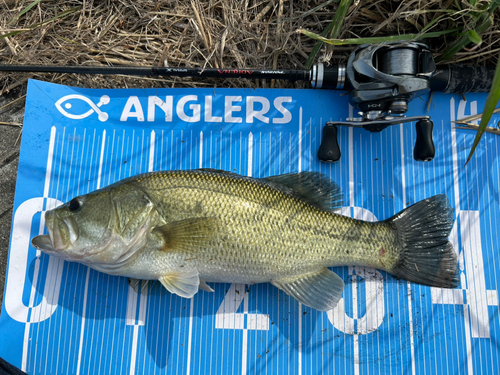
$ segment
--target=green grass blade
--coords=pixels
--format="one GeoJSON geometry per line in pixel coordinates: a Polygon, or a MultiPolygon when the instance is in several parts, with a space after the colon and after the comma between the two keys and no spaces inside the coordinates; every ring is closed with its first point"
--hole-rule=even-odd
{"type": "Polygon", "coordinates": [[[446,18],[450,16],[449,11],[443,10],[444,14],[441,15],[433,19],[419,31],[422,33],[423,33],[430,29],[436,24],[440,22],[441,20],[446,18]]]}
{"type": "MultiPolygon", "coordinates": [[[[487,2],[484,8],[478,16],[475,25],[470,25],[471,29],[479,36],[491,26],[493,22],[493,13],[500,5],[500,0],[495,0],[493,1],[487,2]]],[[[450,46],[436,59],[438,62],[450,60],[455,54],[462,50],[465,46],[471,42],[470,35],[467,31],[463,36],[450,46]]]]}
{"type": "MultiPolygon", "coordinates": [[[[310,69],[312,66],[315,60],[316,56],[320,49],[323,44],[322,42],[318,41],[315,45],[306,62],[305,67],[306,69],[310,69]]],[[[321,37],[326,37],[332,29],[333,27],[333,22],[322,32],[321,37]]]]}
{"type": "Polygon", "coordinates": [[[81,7],[77,7],[75,8],[69,9],[60,13],[57,15],[49,19],[37,24],[30,27],[30,29],[33,29],[40,26],[45,24],[67,16],[81,9],[81,7]]]}
{"type": "Polygon", "coordinates": [[[8,23],[8,27],[9,26],[15,22],[23,15],[29,11],[31,9],[42,1],[44,0],[35,0],[34,2],[29,5],[24,9],[13,19],[8,23]]]}
{"type": "Polygon", "coordinates": [[[500,98],[500,63],[497,63],[491,89],[486,100],[485,106],[483,112],[478,130],[468,157],[466,164],[470,161],[473,154],[485,130],[498,102],[500,98]]]}
{"type": "Polygon", "coordinates": [[[286,18],[282,21],[287,21],[294,20],[298,19],[303,18],[323,8],[333,2],[338,2],[341,0],[327,0],[326,2],[320,5],[301,14],[297,16],[288,18],[286,18]]]}
{"type": "MultiPolygon", "coordinates": [[[[463,49],[466,45],[470,43],[470,40],[467,32],[462,37],[444,51],[440,57],[436,60],[441,61],[445,61],[449,60],[457,53],[463,49]]],[[[488,15],[484,14],[483,21],[475,28],[475,32],[479,35],[483,33],[487,29],[491,26],[492,22],[492,18],[488,15]]]]}
{"type": "Polygon", "coordinates": [[[339,7],[336,12],[332,24],[333,22],[333,27],[331,31],[328,36],[330,37],[328,38],[337,38],[340,33],[345,18],[348,10],[351,5],[353,1],[354,0],[341,0],[339,7]]]}
{"type": "Polygon", "coordinates": [[[467,33],[467,35],[470,41],[477,45],[478,45],[482,42],[482,38],[478,35],[478,33],[473,30],[469,30],[467,33]]]}
{"type": "Polygon", "coordinates": [[[436,32],[432,32],[420,34],[409,34],[392,36],[378,37],[361,38],[349,39],[328,39],[316,34],[302,29],[300,29],[297,31],[303,34],[312,38],[331,45],[355,45],[368,44],[385,43],[399,41],[416,40],[426,38],[438,37],[444,34],[447,34],[459,31],[459,29],[455,29],[447,30],[436,32]]]}
{"type": "MultiPolygon", "coordinates": [[[[321,37],[337,38],[340,33],[340,30],[343,24],[347,12],[353,1],[354,0],[341,0],[338,8],[332,21],[326,30],[322,33],[321,37]]],[[[310,69],[313,64],[320,49],[323,43],[318,40],[305,65],[306,69],[310,69]]]]}
{"type": "Polygon", "coordinates": [[[60,13],[52,18],[48,20],[46,20],[42,22],[29,27],[29,28],[21,30],[17,30],[1,35],[0,34],[0,39],[12,36],[34,29],[47,23],[49,23],[58,19],[63,18],[81,9],[81,7],[77,7],[75,8],[69,9],[60,13]]]}
{"type": "Polygon", "coordinates": [[[28,30],[28,29],[24,30],[18,30],[10,32],[6,34],[0,35],[0,39],[7,37],[13,36],[19,34],[28,30]]]}

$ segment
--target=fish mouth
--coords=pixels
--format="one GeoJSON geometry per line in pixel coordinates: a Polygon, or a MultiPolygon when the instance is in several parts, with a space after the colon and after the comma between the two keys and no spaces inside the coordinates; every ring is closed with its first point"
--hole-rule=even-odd
{"type": "Polygon", "coordinates": [[[61,220],[55,211],[51,210],[46,212],[45,213],[45,225],[48,231],[48,235],[38,235],[32,239],[31,243],[34,248],[50,255],[62,256],[61,250],[64,250],[67,246],[67,242],[65,245],[63,238],[63,233],[68,232],[67,227],[63,220],[61,220]]]}
{"type": "Polygon", "coordinates": [[[36,249],[47,253],[55,253],[56,251],[53,246],[52,241],[49,235],[39,235],[35,237],[34,237],[31,242],[32,246],[36,249]]]}
{"type": "Polygon", "coordinates": [[[78,258],[74,256],[70,256],[64,251],[59,250],[54,248],[53,243],[49,235],[38,235],[33,238],[31,242],[32,246],[36,249],[41,251],[49,255],[53,255],[66,260],[72,260],[78,258]]]}
{"type": "Polygon", "coordinates": [[[45,213],[45,223],[48,231],[48,235],[40,235],[33,238],[32,243],[33,247],[47,253],[56,254],[60,256],[62,252],[69,250],[73,247],[74,242],[78,239],[78,229],[76,223],[71,217],[65,218],[60,217],[55,210],[50,210],[45,213]]]}
{"type": "Polygon", "coordinates": [[[64,220],[61,219],[55,210],[45,212],[45,222],[51,242],[53,246],[54,250],[64,250],[68,247],[69,243],[68,238],[69,229],[64,220]]]}

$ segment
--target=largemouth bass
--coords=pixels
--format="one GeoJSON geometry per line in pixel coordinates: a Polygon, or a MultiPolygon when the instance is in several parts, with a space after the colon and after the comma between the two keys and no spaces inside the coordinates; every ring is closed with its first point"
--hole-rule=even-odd
{"type": "Polygon", "coordinates": [[[368,266],[386,271],[400,278],[424,285],[451,288],[459,284],[457,257],[448,237],[454,221],[453,211],[443,194],[422,201],[383,221],[367,222],[336,214],[335,210],[343,206],[340,187],[319,172],[304,172],[257,179],[217,170],[154,172],[128,178],[88,194],[76,197],[67,203],[47,212],[44,217],[49,234],[33,237],[32,246],[49,254],[85,264],[97,271],[139,279],[158,280],[170,292],[186,298],[192,298],[199,290],[214,291],[206,282],[255,283],[269,282],[305,305],[323,311],[334,309],[345,288],[342,279],[326,267],[353,265],[368,266]]]}

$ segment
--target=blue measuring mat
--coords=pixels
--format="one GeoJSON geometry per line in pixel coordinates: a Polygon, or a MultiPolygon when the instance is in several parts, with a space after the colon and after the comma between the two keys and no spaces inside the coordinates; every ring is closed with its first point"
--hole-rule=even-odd
{"type": "MultiPolygon", "coordinates": [[[[500,367],[500,329],[499,302],[500,258],[498,232],[500,221],[500,136],[486,133],[468,165],[464,167],[475,133],[455,128],[453,121],[482,110],[486,94],[467,94],[467,103],[457,96],[435,94],[429,112],[434,122],[435,159],[426,163],[413,161],[413,147],[416,136],[414,124],[393,125],[379,133],[343,127],[338,131],[342,157],[336,164],[322,164],[316,157],[325,121],[342,120],[353,115],[346,96],[331,90],[172,89],[128,89],[110,90],[74,88],[31,80],[28,89],[15,201],[6,286],[0,322],[0,356],[30,374],[413,374],[497,374],[500,367]],[[304,306],[269,284],[209,284],[216,292],[199,291],[191,300],[169,294],[159,283],[132,288],[126,278],[111,276],[36,251],[30,244],[31,238],[45,232],[42,212],[80,195],[108,185],[126,177],[149,171],[200,168],[222,169],[257,178],[298,171],[321,171],[342,186],[346,199],[341,213],[366,220],[385,220],[413,203],[437,194],[446,194],[455,210],[456,219],[450,239],[459,255],[461,286],[452,290],[426,287],[399,280],[382,271],[357,266],[333,268],[346,284],[342,300],[334,310],[322,313],[304,306]]],[[[412,101],[408,115],[426,115],[426,99],[412,101]]]]}

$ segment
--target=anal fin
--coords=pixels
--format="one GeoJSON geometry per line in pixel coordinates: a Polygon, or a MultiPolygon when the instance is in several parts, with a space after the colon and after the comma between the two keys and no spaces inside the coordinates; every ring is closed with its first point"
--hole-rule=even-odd
{"type": "Polygon", "coordinates": [[[292,277],[275,280],[271,281],[272,284],[300,302],[305,305],[321,311],[328,311],[335,307],[342,296],[344,288],[344,282],[338,275],[326,268],[318,272],[292,277]]]}

